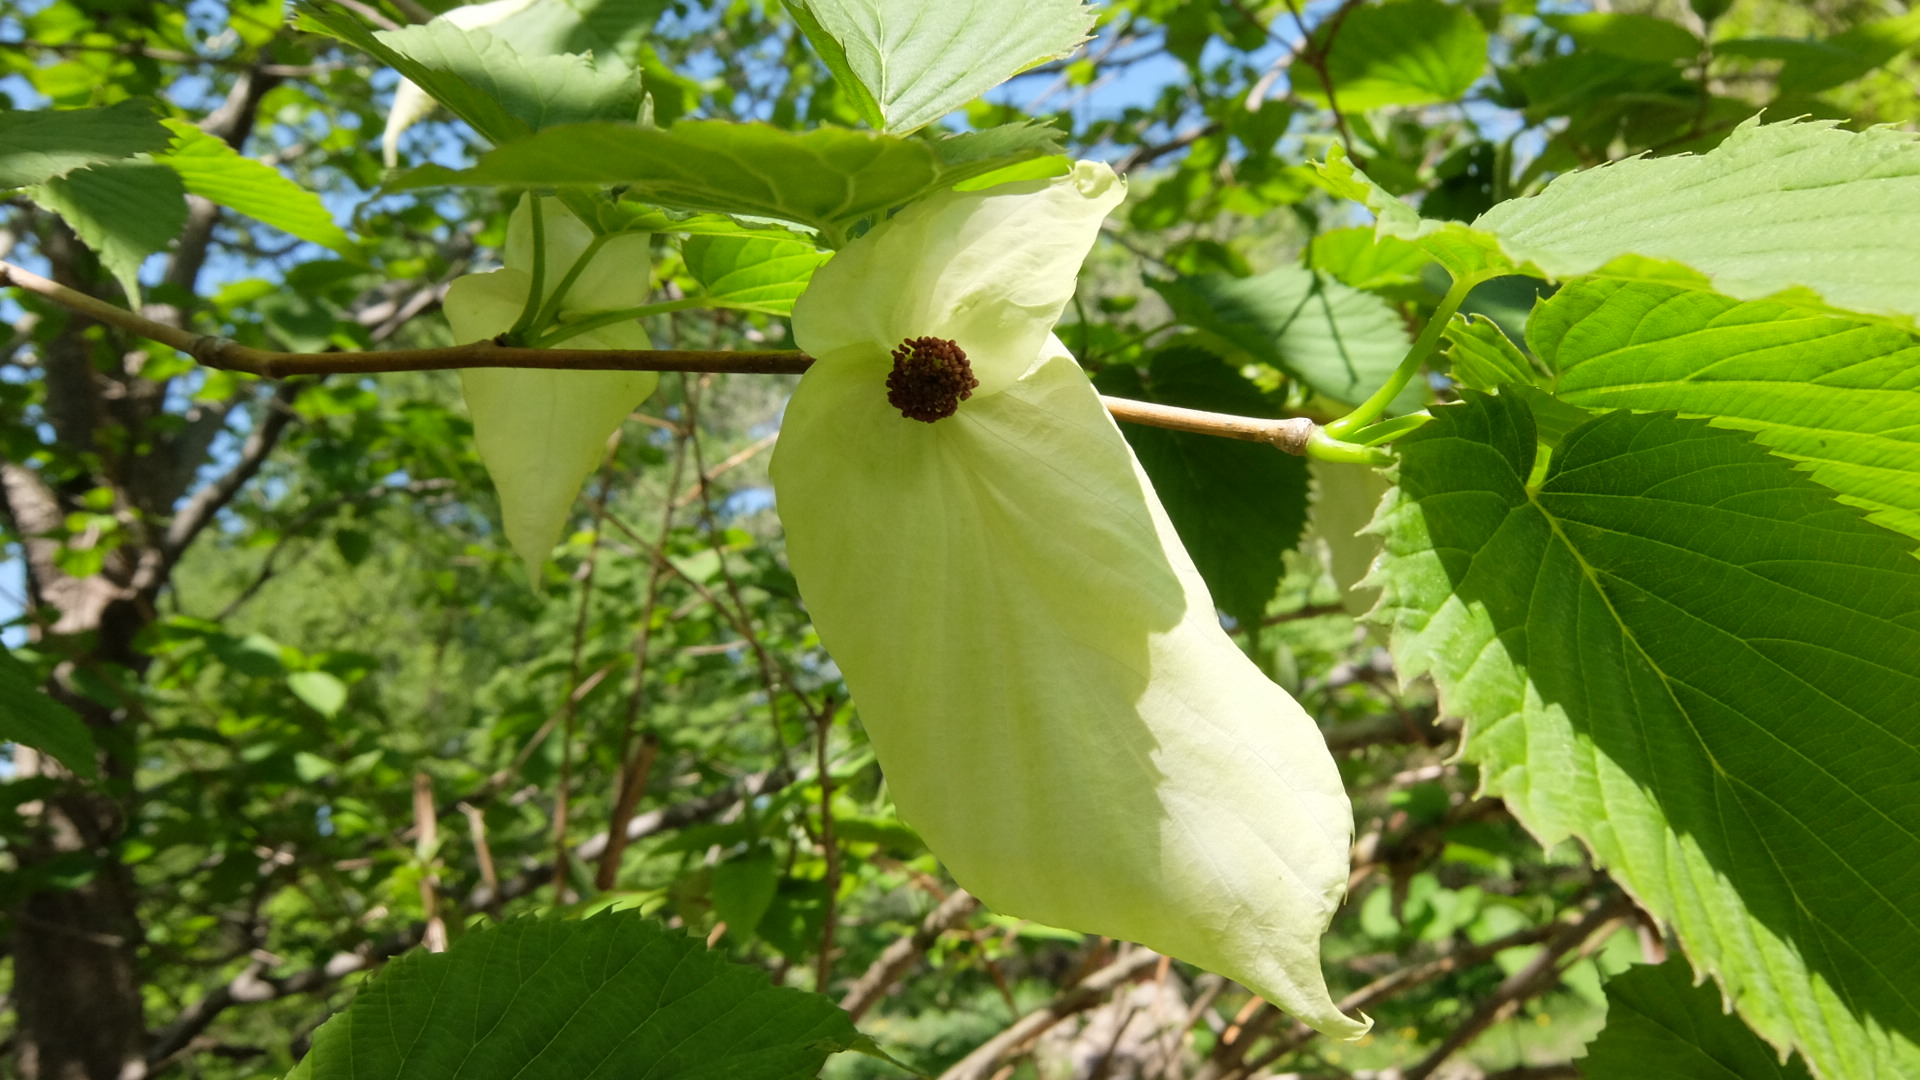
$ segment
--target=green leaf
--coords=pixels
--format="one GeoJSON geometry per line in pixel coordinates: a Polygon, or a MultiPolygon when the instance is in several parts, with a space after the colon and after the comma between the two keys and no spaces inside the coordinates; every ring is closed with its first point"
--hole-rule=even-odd
{"type": "Polygon", "coordinates": [[[1694,283],[1740,299],[1772,297],[1804,306],[1883,316],[1911,327],[1920,321],[1920,291],[1909,286],[1920,269],[1920,137],[1886,127],[1851,133],[1826,122],[1763,125],[1750,120],[1718,147],[1704,155],[1630,160],[1558,177],[1539,195],[1501,203],[1469,225],[1427,220],[1356,170],[1335,145],[1322,172],[1325,186],[1374,210],[1379,233],[1418,243],[1455,275],[1523,272],[1561,280],[1588,275],[1694,283]]]}
{"type": "Polygon", "coordinates": [[[1695,985],[1690,967],[1677,955],[1660,965],[1639,965],[1607,981],[1605,989],[1608,1006],[1606,1026],[1587,1049],[1580,1072],[1588,1080],[1641,1080],[1656,1076],[1666,1080],[1813,1080],[1798,1058],[1783,1064],[1772,1048],[1734,1016],[1724,1011],[1718,991],[1710,984],[1695,985]]]}
{"type": "Polygon", "coordinates": [[[51,755],[80,777],[91,779],[98,775],[95,744],[91,732],[77,714],[40,691],[38,681],[27,667],[4,648],[0,648],[0,740],[19,743],[51,755]]]}
{"type": "Polygon", "coordinates": [[[296,697],[327,719],[335,718],[347,700],[348,690],[345,684],[336,676],[328,672],[315,670],[290,673],[287,677],[288,686],[296,697]]]}
{"type": "MultiPolygon", "coordinates": [[[[1436,104],[1460,99],[1485,70],[1489,42],[1484,25],[1465,7],[1436,0],[1385,0],[1351,9],[1343,19],[1331,20],[1314,30],[1318,41],[1333,33],[1326,57],[1327,75],[1332,83],[1331,99],[1344,111],[1365,111],[1388,106],[1436,104]]],[[[1295,94],[1319,106],[1328,106],[1330,96],[1318,73],[1303,64],[1293,67],[1295,94]]]]}
{"type": "Polygon", "coordinates": [[[1418,284],[1426,267],[1432,263],[1432,257],[1415,244],[1394,237],[1378,235],[1371,227],[1357,226],[1328,232],[1315,237],[1309,248],[1307,266],[1328,273],[1346,285],[1363,290],[1381,290],[1418,284]]]}
{"type": "Polygon", "coordinates": [[[303,188],[264,163],[243,157],[225,142],[208,135],[189,123],[170,120],[162,122],[177,138],[173,150],[157,159],[179,174],[187,192],[201,196],[292,235],[352,257],[356,255],[351,239],[338,227],[316,194],[303,188]]]}
{"type": "Polygon", "coordinates": [[[635,60],[647,32],[668,8],[668,0],[539,0],[489,26],[495,36],[511,42],[525,55],[592,54],[602,63],[635,60]]]}
{"type": "Polygon", "coordinates": [[[1581,47],[1628,60],[1651,62],[1691,61],[1700,56],[1704,43],[1689,30],[1665,19],[1643,14],[1590,13],[1578,14],[1542,15],[1542,21],[1568,35],[1581,47]]]}
{"type": "Polygon", "coordinates": [[[1762,125],[1750,120],[1716,149],[1704,155],[1631,160],[1558,178],[1538,196],[1502,203],[1474,222],[1474,228],[1496,236],[1516,263],[1530,262],[1560,280],[1598,271],[1624,254],[1674,261],[1707,275],[1715,290],[1744,300],[1800,289],[1837,308],[1913,321],[1920,315],[1920,293],[1911,284],[1920,270],[1920,136],[1885,128],[1852,133],[1825,122],[1762,125]]]}
{"type": "Polygon", "coordinates": [[[908,133],[930,124],[1029,67],[1072,53],[1091,33],[1095,17],[1082,0],[991,0],[905,5],[889,0],[785,0],[788,8],[840,83],[852,96],[870,125],[890,133],[908,133]]]}
{"type": "Polygon", "coordinates": [[[716,917],[727,925],[735,940],[746,942],[752,935],[774,899],[779,879],[779,866],[771,850],[757,848],[747,854],[721,862],[713,868],[710,895],[716,917]]]}
{"type": "Polygon", "coordinates": [[[1920,11],[1860,25],[1827,39],[1764,38],[1732,40],[1714,43],[1718,55],[1784,60],[1777,79],[1781,95],[1803,95],[1817,93],[1858,79],[1920,44],[1920,11]]]}
{"type": "Polygon", "coordinates": [[[813,1075],[830,1054],[852,1048],[861,1040],[846,1015],[823,996],[772,986],[762,971],[731,962],[634,911],[611,911],[586,920],[522,919],[464,934],[444,953],[413,952],[392,962],[315,1035],[311,1052],[292,1075],[314,1080],[506,1080],[513,1077],[568,1077],[587,1080],[635,1076],[671,1077],[677,1080],[778,1080],[813,1075]]]}
{"type": "Polygon", "coordinates": [[[1529,343],[1554,373],[1554,392],[1570,404],[1592,409],[1676,410],[1684,414],[1712,417],[1719,426],[1744,429],[1785,458],[1808,463],[1813,477],[1889,528],[1920,538],[1920,340],[1894,327],[1825,315],[1771,301],[1740,301],[1703,290],[1653,283],[1585,280],[1571,284],[1539,308],[1528,327],[1529,343]]]}
{"type": "Polygon", "coordinates": [[[607,123],[568,125],[489,152],[472,168],[459,173],[427,165],[395,184],[401,189],[445,184],[536,186],[625,186],[628,198],[673,209],[774,218],[819,230],[833,242],[844,241],[846,227],[932,192],[1025,160],[1055,154],[1057,133],[1045,128],[996,129],[929,142],[825,127],[797,134],[761,124],[718,121],[684,121],[666,129],[607,123]]]}
{"type": "MultiPolygon", "coordinates": [[[[1384,300],[1295,265],[1286,265],[1264,274],[1242,279],[1225,275],[1203,275],[1148,282],[1170,305],[1179,321],[1224,340],[1256,360],[1285,372],[1316,392],[1341,403],[1356,404],[1385,382],[1410,347],[1403,322],[1384,300]]],[[[1422,397],[1417,385],[1394,402],[1397,413],[1419,408],[1422,397]]]]}
{"type": "Polygon", "coordinates": [[[155,116],[151,103],[133,98],[108,107],[61,110],[0,110],[0,190],[45,183],[80,168],[122,160],[140,153],[165,150],[171,137],[155,116]]]}
{"type": "MultiPolygon", "coordinates": [[[[1266,445],[1125,423],[1121,427],[1219,608],[1245,626],[1258,626],[1283,574],[1283,554],[1297,546],[1305,519],[1307,499],[1307,462],[1266,445]]],[[[1210,351],[1189,347],[1164,349],[1152,355],[1146,384],[1132,365],[1109,365],[1094,381],[1101,393],[1203,410],[1270,418],[1280,415],[1255,386],[1210,351]]]]}
{"type": "Polygon", "coordinates": [[[791,313],[794,300],[803,292],[814,271],[833,255],[816,249],[811,239],[788,232],[765,231],[730,235],[694,235],[683,245],[683,256],[689,272],[706,288],[705,301],[715,306],[757,311],[783,316],[791,313]]]}
{"type": "Polygon", "coordinates": [[[1456,280],[1472,275],[1489,276],[1520,271],[1520,267],[1503,251],[1496,236],[1455,221],[1424,219],[1414,208],[1377,183],[1352,164],[1338,142],[1330,146],[1325,164],[1315,163],[1320,184],[1334,194],[1360,203],[1376,215],[1375,232],[1378,237],[1414,244],[1442,266],[1456,280]]]}
{"type": "Polygon", "coordinates": [[[1568,433],[1535,484],[1536,431],[1523,403],[1473,392],[1399,443],[1398,489],[1376,524],[1387,548],[1376,576],[1402,677],[1431,674],[1446,712],[1468,721],[1462,755],[1545,845],[1576,835],[1649,912],[1671,923],[1695,964],[1719,978],[1747,1021],[1777,1046],[1799,1046],[1824,1076],[1869,1078],[1920,1075],[1920,1006],[1909,992],[1920,964],[1920,925],[1909,901],[1920,889],[1920,805],[1912,798],[1920,755],[1920,567],[1910,539],[1877,526],[1746,434],[1667,414],[1608,413],[1568,433]]]}
{"type": "Polygon", "coordinates": [[[1390,486],[1379,470],[1365,464],[1308,459],[1313,495],[1306,534],[1301,541],[1303,549],[1315,537],[1326,544],[1327,568],[1340,593],[1342,606],[1357,619],[1372,610],[1380,595],[1378,588],[1363,584],[1381,550],[1380,538],[1367,529],[1390,486]]]}
{"type": "Polygon", "coordinates": [[[146,257],[166,249],[184,227],[187,218],[186,193],[180,176],[167,166],[148,163],[120,163],[80,169],[27,191],[37,205],[59,215],[83,242],[99,256],[102,264],[119,282],[133,308],[140,305],[139,269],[146,257]]]}
{"type": "Polygon", "coordinates": [[[1452,319],[1442,333],[1453,378],[1462,385],[1484,391],[1492,391],[1511,383],[1531,384],[1538,381],[1538,376],[1527,358],[1494,321],[1483,316],[1474,315],[1452,319]]]}
{"type": "Polygon", "coordinates": [[[512,41],[487,30],[465,30],[444,19],[395,31],[370,31],[348,13],[302,4],[297,26],[351,44],[394,68],[497,145],[523,139],[531,132],[555,125],[595,120],[630,120],[638,115],[641,94],[639,73],[618,63],[598,68],[593,57],[577,55],[535,55],[522,52],[512,41]]]}

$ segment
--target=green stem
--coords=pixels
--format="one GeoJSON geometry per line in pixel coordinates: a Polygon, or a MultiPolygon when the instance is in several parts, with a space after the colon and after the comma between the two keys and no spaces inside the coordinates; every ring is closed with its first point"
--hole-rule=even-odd
{"type": "Polygon", "coordinates": [[[1351,433],[1346,441],[1363,446],[1377,446],[1394,440],[1423,426],[1433,418],[1428,414],[1423,412],[1404,415],[1371,425],[1351,433]]]}
{"type": "Polygon", "coordinates": [[[544,288],[546,254],[545,243],[544,214],[541,197],[529,193],[532,240],[532,252],[531,287],[521,314],[508,332],[508,339],[517,343],[530,328],[535,325],[541,308],[544,288]]]}
{"type": "Polygon", "coordinates": [[[1325,428],[1314,430],[1305,445],[1305,456],[1327,461],[1365,464],[1378,467],[1390,464],[1394,456],[1386,450],[1330,438],[1325,428]]]}
{"type": "Polygon", "coordinates": [[[1349,414],[1326,425],[1326,433],[1336,440],[1345,438],[1376,421],[1413,378],[1436,349],[1448,322],[1472,289],[1489,275],[1471,274],[1456,279],[1422,332],[1387,382],[1349,414]]]}
{"type": "Polygon", "coordinates": [[[537,328],[544,328],[554,323],[559,318],[559,309],[568,292],[609,237],[605,235],[595,235],[576,259],[542,306],[532,325],[537,328]]]}
{"type": "Polygon", "coordinates": [[[576,322],[563,323],[531,345],[535,348],[555,348],[559,343],[574,337],[603,327],[663,313],[707,306],[705,297],[690,297],[684,299],[653,304],[597,314],[585,317],[576,322]]]}

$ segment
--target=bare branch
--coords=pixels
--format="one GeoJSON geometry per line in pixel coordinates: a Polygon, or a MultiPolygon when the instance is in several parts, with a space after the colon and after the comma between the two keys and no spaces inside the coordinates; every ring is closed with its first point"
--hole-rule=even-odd
{"type": "Polygon", "coordinates": [[[197,491],[173,518],[159,546],[161,560],[153,569],[154,580],[135,580],[136,590],[158,584],[158,579],[212,520],[262,468],[294,415],[290,403],[305,386],[288,381],[279,385],[266,403],[264,411],[245,441],[235,463],[223,474],[197,491]]]}
{"type": "MultiPolygon", "coordinates": [[[[355,374],[472,368],[507,368],[557,370],[677,371],[699,373],[800,374],[812,364],[812,358],[797,350],[610,350],[538,349],[483,342],[441,348],[401,349],[370,352],[292,353],[252,348],[224,338],[197,334],[141,316],[0,261],[0,285],[11,284],[47,298],[80,313],[178,349],[205,366],[276,379],[300,375],[339,373],[355,374]]],[[[1303,454],[1320,429],[1306,417],[1278,420],[1231,416],[1115,398],[1102,398],[1111,413],[1128,422],[1269,444],[1296,455],[1303,454]]]]}
{"type": "Polygon", "coordinates": [[[972,1052],[941,1075],[940,1080],[988,1080],[1005,1060],[1044,1032],[1068,1017],[1096,1006],[1117,988],[1159,963],[1161,955],[1145,948],[1134,948],[1042,1007],[1024,1016],[972,1052]]]}
{"type": "Polygon", "coordinates": [[[856,1022],[890,990],[945,932],[964,923],[980,905],[977,899],[963,889],[957,889],[924,918],[918,929],[890,943],[868,968],[852,985],[840,1001],[840,1006],[856,1022]]]}

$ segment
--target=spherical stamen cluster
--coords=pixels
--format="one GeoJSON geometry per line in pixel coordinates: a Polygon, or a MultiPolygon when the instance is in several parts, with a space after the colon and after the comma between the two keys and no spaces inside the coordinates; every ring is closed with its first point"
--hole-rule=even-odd
{"type": "Polygon", "coordinates": [[[951,416],[979,383],[973,374],[965,352],[952,340],[930,337],[908,338],[892,351],[893,367],[887,379],[888,401],[907,418],[929,423],[951,416]]]}

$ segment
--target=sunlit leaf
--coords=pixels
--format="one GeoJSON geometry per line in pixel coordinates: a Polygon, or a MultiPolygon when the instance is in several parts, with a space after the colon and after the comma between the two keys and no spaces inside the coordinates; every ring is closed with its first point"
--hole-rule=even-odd
{"type": "Polygon", "coordinates": [[[702,234],[689,237],[682,249],[688,270],[706,289],[705,299],[716,306],[787,315],[817,268],[832,255],[818,250],[808,238],[790,233],[766,231],[731,235],[702,234]]]}
{"type": "Polygon", "coordinates": [[[188,124],[171,120],[164,122],[176,139],[175,146],[158,160],[180,174],[186,190],[300,238],[351,256],[355,253],[352,241],[335,223],[317,195],[293,182],[266,164],[242,156],[225,143],[188,124]]]}
{"type": "Polygon", "coordinates": [[[1379,520],[1387,551],[1376,574],[1401,676],[1432,675],[1445,711],[1467,719],[1463,756],[1545,844],[1576,835],[1649,912],[1672,924],[1694,963],[1719,978],[1747,1021],[1777,1046],[1798,1046],[1825,1076],[1892,1078],[1920,1071],[1920,1007],[1907,990],[1920,959],[1920,924],[1906,899],[1920,890],[1920,806],[1913,797],[1920,760],[1920,574],[1912,539],[1879,527],[1746,434],[1660,413],[1610,412],[1568,433],[1538,478],[1533,420],[1517,399],[1471,393],[1399,443],[1398,490],[1379,520]]]}
{"type": "Polygon", "coordinates": [[[848,89],[873,128],[894,133],[912,132],[959,108],[1014,75],[1041,62],[1068,55],[1089,36],[1095,17],[1082,0],[950,0],[938,3],[899,3],[894,0],[786,0],[786,5],[838,80],[848,89]]]}
{"type": "Polygon", "coordinates": [[[1740,301],[1703,290],[1643,282],[1593,281],[1572,284],[1542,306],[1528,326],[1529,341],[1556,374],[1552,385],[1559,398],[1585,408],[1672,409],[1754,432],[1757,439],[1784,456],[1810,464],[1812,476],[1889,527],[1920,538],[1920,340],[1898,328],[1815,313],[1771,301],[1740,301]]]}
{"type": "Polygon", "coordinates": [[[1325,59],[1332,95],[1314,70],[1301,63],[1290,68],[1296,95],[1323,107],[1333,101],[1343,110],[1364,111],[1389,106],[1435,104],[1459,99],[1481,75],[1487,63],[1488,39],[1484,26],[1466,7],[1437,0],[1385,0],[1346,7],[1315,29],[1316,40],[1332,40],[1325,59]]]}
{"type": "Polygon", "coordinates": [[[167,166],[149,163],[119,163],[76,170],[27,191],[30,198],[40,206],[59,215],[118,281],[133,306],[139,307],[141,292],[138,271],[148,256],[166,250],[184,226],[187,218],[186,193],[180,176],[167,166]]]}

